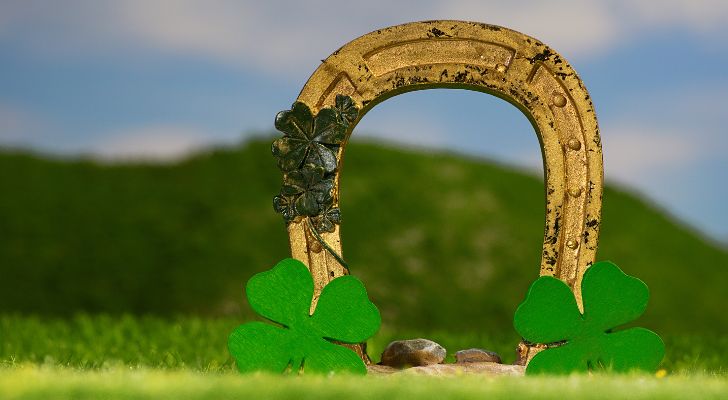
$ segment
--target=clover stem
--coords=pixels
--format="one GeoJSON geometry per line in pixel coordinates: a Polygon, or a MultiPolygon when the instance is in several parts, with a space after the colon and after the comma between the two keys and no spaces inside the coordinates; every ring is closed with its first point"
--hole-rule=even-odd
{"type": "Polygon", "coordinates": [[[316,239],[321,245],[331,256],[335,258],[338,263],[348,271],[349,271],[349,266],[338,253],[325,242],[313,225],[310,218],[306,218],[307,224],[309,229],[316,239]]]}

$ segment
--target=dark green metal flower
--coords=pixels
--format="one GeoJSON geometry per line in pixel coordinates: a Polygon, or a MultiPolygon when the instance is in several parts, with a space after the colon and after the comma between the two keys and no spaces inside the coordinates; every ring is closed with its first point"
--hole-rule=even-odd
{"type": "Polygon", "coordinates": [[[337,95],[335,99],[335,109],[337,110],[340,117],[340,122],[348,127],[352,123],[357,119],[359,111],[356,105],[351,97],[343,95],[337,95]]]}
{"type": "Polygon", "coordinates": [[[282,214],[286,222],[290,222],[294,220],[297,215],[295,208],[295,199],[280,195],[276,195],[273,200],[273,204],[274,210],[278,213],[282,214]]]}
{"type": "Polygon", "coordinates": [[[274,200],[274,207],[277,212],[283,213],[284,217],[289,221],[298,216],[316,216],[332,204],[333,200],[331,194],[333,187],[333,177],[326,177],[324,168],[313,164],[306,164],[301,169],[292,171],[287,174],[279,196],[277,196],[278,200],[274,200]]]}
{"type": "Polygon", "coordinates": [[[284,133],[284,137],[276,140],[272,146],[272,153],[278,160],[278,165],[285,173],[299,168],[304,164],[313,164],[323,167],[326,173],[335,172],[337,165],[337,157],[338,145],[344,140],[352,113],[357,110],[352,102],[341,99],[340,103],[341,109],[333,108],[324,108],[314,117],[310,109],[305,103],[299,102],[294,103],[291,110],[282,111],[277,114],[275,122],[275,128],[284,133]]]}
{"type": "Polygon", "coordinates": [[[333,208],[333,175],[337,168],[339,147],[351,126],[359,116],[359,109],[351,97],[344,95],[337,95],[333,106],[323,108],[314,116],[309,106],[302,102],[295,102],[290,110],[282,111],[276,116],[275,125],[277,129],[284,133],[283,137],[274,141],[272,145],[272,153],[277,159],[278,165],[285,173],[284,184],[278,196],[274,198],[273,204],[275,211],[282,214],[286,222],[290,222],[301,216],[309,216],[315,229],[321,232],[332,232],[340,221],[340,212],[338,208],[333,208]]]}
{"type": "Polygon", "coordinates": [[[323,210],[319,215],[312,218],[312,223],[315,229],[319,232],[333,232],[336,225],[340,224],[341,216],[340,209],[331,204],[323,210]]]}

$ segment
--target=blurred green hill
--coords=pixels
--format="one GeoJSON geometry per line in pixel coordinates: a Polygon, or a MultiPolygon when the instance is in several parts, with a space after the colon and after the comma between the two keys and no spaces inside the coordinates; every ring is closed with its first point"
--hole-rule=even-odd
{"type": "MultiPolygon", "coordinates": [[[[82,160],[56,160],[23,153],[7,152],[0,154],[0,312],[67,315],[80,311],[112,313],[230,315],[253,318],[241,290],[248,278],[289,255],[283,219],[272,211],[271,200],[282,180],[269,151],[270,140],[255,140],[236,148],[215,150],[172,165],[104,165],[82,160]]],[[[386,328],[411,330],[434,329],[501,332],[510,331],[513,312],[538,274],[544,215],[543,185],[539,177],[480,160],[444,153],[426,153],[355,141],[347,150],[341,189],[344,255],[381,310],[386,328]]],[[[609,259],[648,283],[652,292],[650,306],[639,324],[663,332],[727,332],[728,314],[723,311],[728,270],[728,252],[709,243],[635,196],[608,186],[604,195],[603,223],[598,259],[609,259]]]]}

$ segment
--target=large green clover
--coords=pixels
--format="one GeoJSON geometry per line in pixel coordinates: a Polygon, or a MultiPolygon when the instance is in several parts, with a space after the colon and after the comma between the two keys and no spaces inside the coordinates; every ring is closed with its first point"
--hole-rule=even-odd
{"type": "Polygon", "coordinates": [[[275,128],[285,134],[282,138],[275,140],[272,146],[272,153],[278,160],[279,167],[286,172],[295,170],[305,163],[311,163],[323,167],[327,173],[333,172],[337,167],[337,157],[338,145],[344,140],[349,123],[358,110],[353,106],[353,102],[338,98],[336,107],[329,107],[321,109],[315,117],[310,109],[305,103],[295,102],[290,110],[278,112],[275,121],[275,128]]]}
{"type": "Polygon", "coordinates": [[[280,326],[259,322],[249,322],[238,327],[230,335],[228,344],[229,350],[241,372],[266,371],[281,373],[287,370],[323,373],[335,372],[366,373],[366,367],[361,359],[353,350],[331,343],[332,340],[345,343],[360,343],[377,333],[381,323],[380,312],[368,298],[363,284],[356,278],[349,275],[336,278],[323,288],[313,315],[309,314],[314,286],[313,279],[303,263],[294,259],[286,259],[281,261],[271,270],[257,274],[248,281],[246,288],[248,301],[255,312],[280,326]]]}
{"type": "Polygon", "coordinates": [[[528,364],[526,373],[562,373],[583,372],[602,368],[610,371],[625,372],[633,370],[654,371],[664,356],[664,343],[658,335],[651,331],[638,327],[620,330],[615,329],[636,319],[645,311],[649,296],[648,288],[641,280],[627,275],[611,262],[597,262],[584,273],[581,287],[584,313],[580,313],[573,293],[565,283],[555,277],[541,277],[532,284],[525,300],[517,309],[514,319],[515,330],[526,340],[535,343],[550,344],[565,342],[537,353],[528,364]]]}

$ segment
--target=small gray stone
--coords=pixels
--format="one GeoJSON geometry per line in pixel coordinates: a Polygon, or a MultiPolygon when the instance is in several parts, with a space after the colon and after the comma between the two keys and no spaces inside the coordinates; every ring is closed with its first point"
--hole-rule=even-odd
{"type": "Polygon", "coordinates": [[[380,364],[397,368],[408,367],[423,366],[441,363],[444,359],[446,355],[446,349],[434,341],[420,338],[420,339],[401,340],[392,342],[387,346],[382,354],[380,364]]]}
{"type": "Polygon", "coordinates": [[[496,353],[491,351],[475,348],[470,349],[457,351],[455,355],[456,363],[466,363],[483,362],[502,363],[501,357],[496,353]]]}

